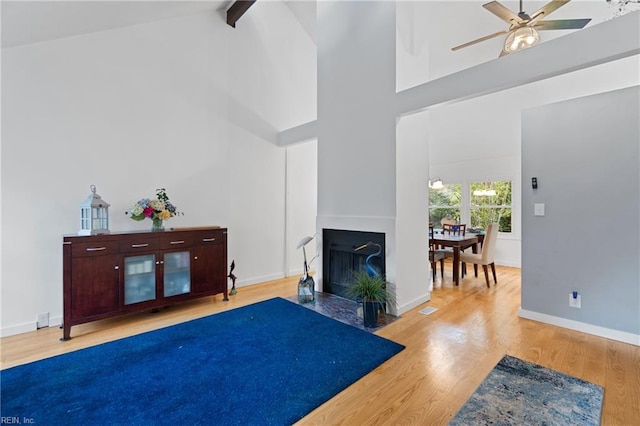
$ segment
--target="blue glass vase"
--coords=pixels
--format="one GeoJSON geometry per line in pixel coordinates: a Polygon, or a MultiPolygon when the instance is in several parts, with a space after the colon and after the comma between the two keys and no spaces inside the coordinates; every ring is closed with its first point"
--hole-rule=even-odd
{"type": "Polygon", "coordinates": [[[303,303],[308,303],[314,301],[314,290],[315,284],[314,280],[311,276],[307,275],[301,277],[298,284],[298,302],[302,304],[303,303]]]}

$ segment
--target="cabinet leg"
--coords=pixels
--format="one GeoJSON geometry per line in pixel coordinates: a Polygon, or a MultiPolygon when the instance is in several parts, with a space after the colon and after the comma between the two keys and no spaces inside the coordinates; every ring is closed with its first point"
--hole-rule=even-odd
{"type": "Polygon", "coordinates": [[[223,297],[223,301],[229,301],[228,293],[228,289],[226,288],[225,288],[223,297]]]}
{"type": "Polygon", "coordinates": [[[67,341],[71,339],[70,334],[70,332],[71,326],[66,326],[64,323],[62,327],[61,327],[63,330],[63,337],[59,339],[61,340],[59,341],[67,341]]]}

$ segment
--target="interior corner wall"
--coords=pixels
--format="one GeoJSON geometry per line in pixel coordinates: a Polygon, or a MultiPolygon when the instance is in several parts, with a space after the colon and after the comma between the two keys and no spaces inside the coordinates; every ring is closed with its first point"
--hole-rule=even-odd
{"type": "Polygon", "coordinates": [[[522,116],[522,316],[640,345],[640,171],[640,86],[618,90],[524,110],[522,116]],[[569,297],[574,290],[581,294],[581,309],[569,307],[569,297]],[[545,216],[534,216],[535,203],[544,204],[545,216]],[[538,189],[531,189],[531,177],[538,177],[538,189]]]}

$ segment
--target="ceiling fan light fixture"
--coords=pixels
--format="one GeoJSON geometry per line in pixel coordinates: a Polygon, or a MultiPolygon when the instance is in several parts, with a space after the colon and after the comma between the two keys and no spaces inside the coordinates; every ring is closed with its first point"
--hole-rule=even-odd
{"type": "Polygon", "coordinates": [[[532,27],[528,26],[524,26],[515,29],[508,34],[505,41],[504,48],[506,52],[510,53],[525,49],[533,46],[539,42],[539,33],[532,27]]]}

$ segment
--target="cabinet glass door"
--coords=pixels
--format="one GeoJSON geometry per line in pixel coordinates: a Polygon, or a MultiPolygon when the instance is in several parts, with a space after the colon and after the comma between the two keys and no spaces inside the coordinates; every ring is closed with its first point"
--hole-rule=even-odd
{"type": "Polygon", "coordinates": [[[172,252],[164,254],[164,295],[165,297],[188,293],[191,291],[190,274],[190,253],[188,250],[183,252],[172,252]]]}
{"type": "Polygon", "coordinates": [[[125,257],[124,262],[125,271],[124,276],[124,302],[126,305],[156,299],[156,268],[155,255],[151,254],[152,255],[134,256],[125,257]]]}

